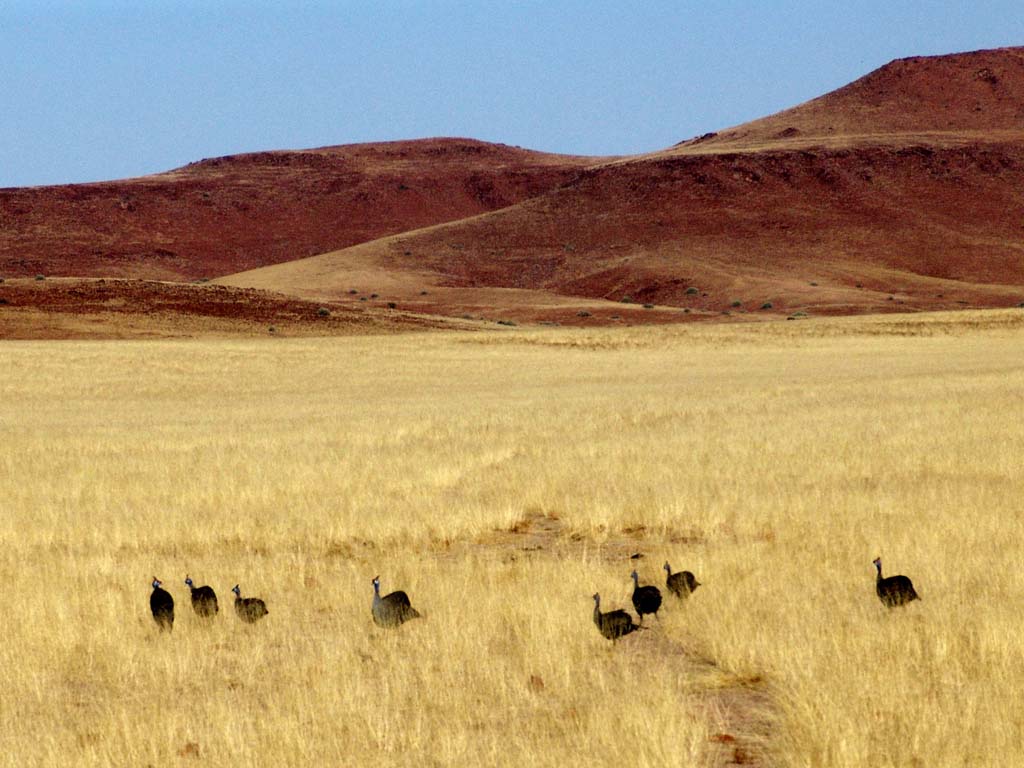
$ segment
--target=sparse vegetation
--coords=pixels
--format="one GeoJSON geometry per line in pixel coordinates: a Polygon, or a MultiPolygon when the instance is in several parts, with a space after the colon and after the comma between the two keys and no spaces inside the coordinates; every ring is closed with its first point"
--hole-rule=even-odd
{"type": "Polygon", "coordinates": [[[332,314],[329,308],[321,306],[317,310],[317,315],[320,317],[328,317],[332,314]]]}
{"type": "Polygon", "coordinates": [[[731,303],[732,308],[738,308],[742,306],[742,302],[737,300],[731,303]]]}
{"type": "Polygon", "coordinates": [[[351,295],[356,295],[360,292],[358,290],[354,289],[349,289],[348,293],[351,295]]]}
{"type": "Polygon", "coordinates": [[[699,294],[700,290],[692,286],[685,289],[685,295],[691,296],[694,295],[699,294]]]}
{"type": "Polygon", "coordinates": [[[765,302],[759,307],[763,310],[773,309],[773,304],[770,302],[765,302]]]}
{"type": "Polygon", "coordinates": [[[38,274],[34,277],[36,281],[44,281],[46,278],[46,276],[42,274],[38,274]]]}
{"type": "Polygon", "coordinates": [[[508,326],[517,326],[516,322],[506,319],[500,319],[495,322],[499,325],[508,326]]]}
{"type": "Polygon", "coordinates": [[[388,301],[390,302],[387,302],[387,308],[390,309],[396,309],[397,307],[397,303],[392,301],[388,301]]]}
{"type": "Polygon", "coordinates": [[[581,310],[576,313],[577,317],[583,318],[590,317],[591,313],[585,310],[581,310]]]}
{"type": "Polygon", "coordinates": [[[642,305],[644,309],[654,309],[655,305],[650,303],[646,303],[642,305]]]}
{"type": "Polygon", "coordinates": [[[626,294],[621,298],[620,302],[623,303],[633,303],[634,300],[632,296],[628,294],[626,294]]]}

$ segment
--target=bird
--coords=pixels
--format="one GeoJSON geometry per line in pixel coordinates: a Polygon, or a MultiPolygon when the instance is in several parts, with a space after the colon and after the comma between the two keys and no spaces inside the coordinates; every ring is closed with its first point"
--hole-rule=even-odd
{"type": "Polygon", "coordinates": [[[173,627],[174,615],[174,601],[172,595],[161,588],[162,582],[154,576],[152,583],[153,591],[150,597],[150,607],[154,619],[161,630],[171,631],[173,627]]]}
{"type": "Polygon", "coordinates": [[[640,624],[642,625],[644,614],[649,614],[653,613],[657,619],[657,613],[661,605],[662,597],[659,589],[654,586],[639,586],[639,576],[635,569],[631,575],[634,581],[634,590],[632,596],[632,602],[640,618],[640,624]]]}
{"type": "Polygon", "coordinates": [[[190,589],[192,606],[196,614],[202,617],[207,618],[215,616],[219,610],[218,600],[214,590],[209,586],[195,587],[194,583],[190,577],[186,576],[185,583],[190,589]]]}
{"type": "Polygon", "coordinates": [[[604,613],[600,612],[600,594],[596,592],[593,596],[595,604],[593,616],[594,622],[602,636],[615,642],[619,638],[631,633],[642,627],[634,623],[631,616],[624,610],[615,610],[604,613]]]}
{"type": "Polygon", "coordinates": [[[236,584],[231,591],[236,595],[235,602],[235,608],[239,618],[248,623],[254,623],[269,613],[263,600],[258,598],[241,598],[239,585],[236,584]]]}
{"type": "Polygon", "coordinates": [[[372,613],[374,622],[380,627],[396,627],[409,620],[419,618],[420,614],[412,607],[408,595],[403,591],[392,592],[383,597],[380,596],[380,583],[379,576],[375,576],[372,582],[374,590],[374,595],[372,605],[372,613]]]}
{"type": "Polygon", "coordinates": [[[876,583],[876,592],[882,603],[888,607],[900,606],[919,598],[910,579],[902,574],[883,578],[881,558],[877,557],[873,562],[877,570],[876,583]]]}
{"type": "Polygon", "coordinates": [[[670,566],[667,561],[663,566],[667,574],[666,583],[667,589],[679,598],[688,598],[691,593],[700,585],[693,573],[689,571],[683,571],[673,574],[670,566]]]}

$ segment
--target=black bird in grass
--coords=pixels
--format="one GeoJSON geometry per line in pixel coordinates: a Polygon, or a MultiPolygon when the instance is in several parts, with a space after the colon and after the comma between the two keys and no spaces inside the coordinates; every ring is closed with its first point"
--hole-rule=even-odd
{"type": "Polygon", "coordinates": [[[877,571],[876,582],[876,592],[882,603],[888,607],[900,606],[919,598],[910,579],[904,575],[899,575],[883,578],[881,559],[880,557],[873,561],[877,571]]]}
{"type": "Polygon", "coordinates": [[[604,613],[600,612],[600,594],[596,592],[593,596],[595,603],[593,618],[595,624],[602,635],[606,638],[614,641],[641,628],[640,626],[634,623],[631,616],[624,610],[615,610],[604,613]]]}
{"type": "Polygon", "coordinates": [[[375,576],[372,582],[374,590],[374,595],[372,605],[372,613],[374,622],[380,627],[396,627],[409,620],[419,618],[420,614],[412,607],[408,595],[403,591],[394,591],[383,597],[380,596],[380,587],[379,576],[375,576]]]}
{"type": "Polygon", "coordinates": [[[662,602],[662,597],[659,589],[654,586],[639,586],[638,574],[635,569],[631,575],[634,581],[634,590],[632,596],[632,601],[637,612],[640,618],[640,624],[642,625],[644,614],[654,614],[657,619],[657,614],[662,602]]]}
{"type": "Polygon", "coordinates": [[[209,586],[195,587],[194,583],[189,576],[186,576],[185,583],[190,589],[192,606],[196,614],[202,617],[207,618],[215,616],[219,610],[218,600],[214,590],[209,586]]]}
{"type": "Polygon", "coordinates": [[[231,591],[236,595],[235,602],[235,608],[239,618],[248,623],[254,623],[269,613],[263,600],[258,598],[241,598],[239,585],[236,584],[231,591]]]}
{"type": "Polygon", "coordinates": [[[680,598],[687,598],[700,584],[693,573],[685,570],[677,573],[672,573],[670,565],[667,561],[663,566],[667,573],[666,584],[669,591],[680,598]]]}
{"type": "Polygon", "coordinates": [[[161,630],[171,631],[173,627],[174,615],[174,600],[170,593],[161,588],[162,582],[154,576],[152,584],[153,592],[151,593],[150,602],[151,611],[154,619],[161,630]]]}

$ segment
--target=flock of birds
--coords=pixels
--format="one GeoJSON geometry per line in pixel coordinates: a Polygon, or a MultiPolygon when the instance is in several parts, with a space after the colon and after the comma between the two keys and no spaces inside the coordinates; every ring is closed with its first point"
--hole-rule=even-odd
{"type": "MultiPolygon", "coordinates": [[[[662,605],[661,589],[652,585],[640,586],[638,573],[635,569],[631,574],[634,585],[632,602],[640,621],[636,624],[629,613],[621,609],[605,612],[600,611],[600,593],[593,594],[594,604],[593,620],[601,635],[613,641],[642,628],[645,615],[652,614],[656,617],[662,605]]],[[[406,592],[398,590],[381,597],[379,575],[372,580],[373,594],[370,612],[376,625],[387,628],[396,627],[421,615],[412,605],[406,592]]],[[[881,558],[872,561],[876,568],[876,593],[883,604],[889,608],[903,605],[919,598],[910,579],[902,574],[883,578],[881,558]]],[[[162,588],[162,582],[154,576],[150,604],[153,618],[162,630],[171,630],[174,622],[174,600],[170,593],[162,588]]],[[[215,591],[209,586],[196,587],[190,577],[186,576],[185,583],[190,588],[192,608],[199,617],[209,619],[218,613],[219,607],[215,591]]],[[[663,567],[667,574],[666,589],[679,600],[686,599],[701,585],[691,571],[673,572],[667,561],[663,567]]],[[[235,610],[240,619],[247,623],[254,623],[268,613],[264,600],[257,598],[241,598],[240,586],[236,584],[231,591],[235,594],[235,610]]]]}
{"type": "MultiPolygon", "coordinates": [[[[632,616],[623,609],[606,612],[600,611],[600,594],[596,593],[592,596],[595,602],[593,620],[599,631],[604,637],[613,641],[642,628],[644,614],[657,614],[662,604],[661,590],[652,585],[640,586],[638,573],[635,569],[631,575],[635,586],[632,595],[633,605],[639,618],[639,623],[634,623],[632,616]]],[[[883,604],[890,608],[903,605],[919,598],[910,579],[903,575],[883,577],[880,557],[872,561],[876,568],[876,593],[883,604]]],[[[667,573],[666,588],[679,599],[686,599],[700,584],[691,571],[672,573],[670,566],[666,561],[664,568],[667,573]]]]}
{"type": "MultiPolygon", "coordinates": [[[[152,584],[153,590],[150,597],[150,608],[154,619],[160,629],[169,631],[173,628],[174,618],[174,600],[172,595],[161,587],[163,583],[154,576],[152,584]]],[[[186,575],[185,583],[190,589],[192,606],[195,613],[202,618],[207,619],[213,618],[220,611],[217,596],[213,588],[207,585],[196,587],[192,579],[186,575]]],[[[235,595],[235,609],[239,618],[246,623],[254,623],[269,613],[264,600],[255,597],[241,598],[240,586],[236,584],[231,590],[235,595]]]]}

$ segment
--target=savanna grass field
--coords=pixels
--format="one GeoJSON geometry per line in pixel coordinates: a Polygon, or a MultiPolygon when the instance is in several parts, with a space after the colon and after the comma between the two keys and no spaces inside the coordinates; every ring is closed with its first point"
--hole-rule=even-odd
{"type": "Polygon", "coordinates": [[[1024,452],[1024,309],[915,316],[590,331],[553,329],[302,339],[3,343],[0,347],[0,670],[0,766],[586,765],[1003,766],[1024,763],[1024,572],[1021,559],[1024,452]],[[632,609],[630,571],[664,590],[665,560],[704,584],[684,603],[667,594],[660,615],[613,645],[591,621],[595,591],[605,609],[632,609]],[[402,588],[424,617],[387,631],[371,621],[372,577],[380,575],[383,593],[402,588]],[[922,600],[889,610],[875,596],[875,556],[886,573],[910,575],[922,600]],[[221,613],[207,624],[192,613],[184,576],[217,589],[221,613]],[[173,632],[161,634],[148,609],[153,575],[177,602],[173,632]],[[230,588],[266,600],[270,615],[250,626],[235,616],[230,588]]]}

